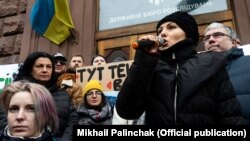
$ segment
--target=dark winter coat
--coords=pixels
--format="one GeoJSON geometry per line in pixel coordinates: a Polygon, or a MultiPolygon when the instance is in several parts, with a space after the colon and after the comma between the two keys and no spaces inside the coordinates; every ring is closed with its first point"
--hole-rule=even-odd
{"type": "Polygon", "coordinates": [[[186,39],[176,44],[169,49],[161,53],[160,57],[152,57],[140,50],[136,51],[135,59],[131,67],[128,75],[118,95],[116,105],[117,112],[122,118],[129,119],[137,119],[145,110],[146,114],[145,120],[148,125],[198,125],[233,124],[233,125],[242,123],[242,119],[240,106],[236,98],[234,90],[229,80],[228,74],[225,68],[226,61],[226,57],[220,53],[212,52],[197,54],[192,40],[186,39]]]}
{"type": "Polygon", "coordinates": [[[236,93],[236,96],[238,100],[240,103],[242,111],[242,115],[244,119],[244,124],[250,124],[250,56],[244,56],[242,49],[237,48],[233,48],[227,52],[228,54],[228,59],[227,68],[229,76],[236,93]]]}
{"type": "Polygon", "coordinates": [[[57,88],[56,81],[54,80],[50,80],[55,82],[56,83],[50,83],[52,84],[46,87],[51,93],[55,102],[56,107],[57,109],[59,120],[59,128],[55,133],[56,136],[63,139],[64,140],[71,141],[73,138],[73,125],[77,125],[78,117],[76,110],[71,102],[71,99],[68,94],[65,90],[59,89],[57,88]]]}
{"type": "Polygon", "coordinates": [[[2,107],[0,105],[0,124],[1,122],[0,126],[0,130],[5,129],[3,128],[7,125],[7,121],[6,116],[2,107]]]}
{"type": "Polygon", "coordinates": [[[69,96],[65,90],[60,90],[60,89],[52,93],[57,109],[59,120],[59,130],[56,132],[55,133],[56,136],[66,140],[71,141],[73,138],[73,125],[77,125],[78,117],[76,110],[71,102],[71,100],[69,96]]]}

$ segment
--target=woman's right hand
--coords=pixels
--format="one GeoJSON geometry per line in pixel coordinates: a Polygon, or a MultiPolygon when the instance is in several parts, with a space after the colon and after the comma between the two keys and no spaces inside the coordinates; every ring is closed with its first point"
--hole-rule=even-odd
{"type": "Polygon", "coordinates": [[[144,51],[150,54],[159,54],[158,50],[159,44],[160,46],[159,37],[152,35],[146,35],[141,37],[140,37],[138,41],[147,40],[153,41],[154,43],[154,44],[151,48],[147,48],[143,49],[144,51]]]}

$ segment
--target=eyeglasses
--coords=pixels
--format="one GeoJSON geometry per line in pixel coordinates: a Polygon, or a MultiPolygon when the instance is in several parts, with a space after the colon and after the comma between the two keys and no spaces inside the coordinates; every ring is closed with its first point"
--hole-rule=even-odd
{"type": "Polygon", "coordinates": [[[99,91],[91,91],[86,94],[88,96],[93,96],[95,94],[97,96],[99,96],[103,93],[99,91]]]}
{"type": "Polygon", "coordinates": [[[224,33],[220,32],[217,32],[213,33],[214,34],[204,36],[203,41],[206,42],[210,39],[211,36],[216,39],[217,39],[223,36],[227,36],[231,38],[230,36],[224,33]]]}
{"type": "Polygon", "coordinates": [[[66,65],[66,62],[61,60],[55,60],[54,63],[57,64],[58,64],[58,63],[62,65],[66,65]]]}

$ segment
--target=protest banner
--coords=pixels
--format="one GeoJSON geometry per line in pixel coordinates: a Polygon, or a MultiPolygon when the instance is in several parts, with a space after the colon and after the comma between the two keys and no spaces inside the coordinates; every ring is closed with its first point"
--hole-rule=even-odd
{"type": "Polygon", "coordinates": [[[124,81],[127,76],[128,71],[133,61],[121,61],[123,62],[110,63],[102,65],[94,66],[88,66],[82,67],[77,69],[76,72],[77,80],[76,78],[77,83],[84,87],[89,80],[94,79],[98,80],[102,83],[104,90],[104,94],[107,96],[108,100],[112,102],[113,105],[115,101],[118,93],[124,81]]]}
{"type": "Polygon", "coordinates": [[[11,83],[13,81],[13,77],[16,73],[17,75],[18,69],[18,64],[9,64],[5,65],[0,65],[0,71],[1,69],[0,76],[0,94],[2,90],[6,85],[7,85],[11,83]]]}

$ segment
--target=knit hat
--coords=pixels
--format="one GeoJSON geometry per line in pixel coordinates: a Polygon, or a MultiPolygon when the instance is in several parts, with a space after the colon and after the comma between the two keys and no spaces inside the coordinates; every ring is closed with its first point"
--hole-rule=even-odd
{"type": "Polygon", "coordinates": [[[101,91],[103,94],[103,87],[100,81],[96,80],[91,80],[84,86],[83,91],[83,96],[84,94],[83,98],[87,92],[92,89],[97,89],[101,91]]]}
{"type": "Polygon", "coordinates": [[[176,23],[186,34],[187,38],[189,38],[193,39],[194,43],[197,44],[199,40],[199,37],[198,26],[194,18],[189,14],[186,12],[178,11],[166,16],[158,22],[157,26],[156,27],[156,32],[160,26],[164,23],[170,21],[176,23]]]}

